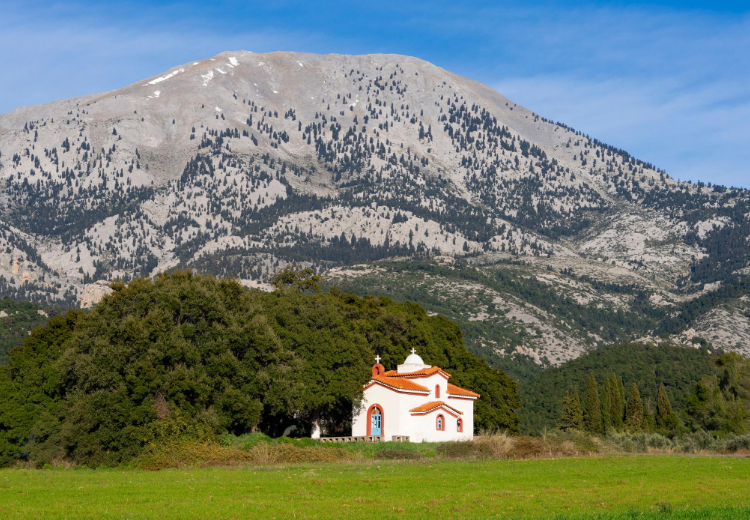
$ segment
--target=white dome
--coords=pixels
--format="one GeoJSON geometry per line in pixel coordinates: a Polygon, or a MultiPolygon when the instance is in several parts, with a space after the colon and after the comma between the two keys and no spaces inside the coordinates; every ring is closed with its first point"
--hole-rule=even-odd
{"type": "Polygon", "coordinates": [[[398,365],[397,369],[398,373],[404,373],[413,372],[427,368],[430,368],[430,366],[425,364],[421,357],[416,354],[416,350],[412,349],[411,353],[406,359],[402,365],[398,365]]]}
{"type": "Polygon", "coordinates": [[[411,353],[406,359],[403,364],[408,365],[424,365],[424,362],[420,356],[415,353],[411,353]]]}

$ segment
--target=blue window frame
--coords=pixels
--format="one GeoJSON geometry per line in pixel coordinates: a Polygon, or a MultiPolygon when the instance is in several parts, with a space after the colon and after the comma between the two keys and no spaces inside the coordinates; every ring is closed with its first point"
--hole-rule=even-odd
{"type": "Polygon", "coordinates": [[[371,435],[375,435],[378,436],[382,435],[382,416],[381,412],[377,407],[372,411],[371,418],[371,435]]]}

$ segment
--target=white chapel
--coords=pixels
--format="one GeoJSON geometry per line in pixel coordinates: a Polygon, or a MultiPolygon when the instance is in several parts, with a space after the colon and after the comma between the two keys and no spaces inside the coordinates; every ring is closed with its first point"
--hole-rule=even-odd
{"type": "Polygon", "coordinates": [[[481,395],[448,383],[451,375],[440,368],[426,365],[413,348],[411,354],[396,370],[386,371],[378,356],[372,368],[372,377],[364,387],[364,395],[361,405],[353,411],[352,437],[381,436],[388,440],[398,437],[408,437],[410,442],[431,442],[469,440],[473,438],[473,414],[474,402],[481,395]]]}

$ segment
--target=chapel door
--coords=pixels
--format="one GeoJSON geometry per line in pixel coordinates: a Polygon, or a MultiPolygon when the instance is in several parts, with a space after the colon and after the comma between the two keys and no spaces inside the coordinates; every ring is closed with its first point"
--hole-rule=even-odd
{"type": "Polygon", "coordinates": [[[382,416],[381,412],[378,408],[374,408],[372,412],[371,417],[371,435],[376,436],[382,435],[382,416]]]}

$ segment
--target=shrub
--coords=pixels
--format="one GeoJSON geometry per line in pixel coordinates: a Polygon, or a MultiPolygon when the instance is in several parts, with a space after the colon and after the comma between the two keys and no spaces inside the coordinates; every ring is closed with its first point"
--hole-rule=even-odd
{"type": "Polygon", "coordinates": [[[250,451],[243,450],[235,446],[226,447],[214,442],[208,441],[185,440],[175,442],[153,443],[149,445],[139,457],[135,459],[135,465],[141,469],[154,470],[191,466],[213,466],[218,465],[225,466],[252,462],[252,456],[250,451]]]}
{"type": "Polygon", "coordinates": [[[179,467],[208,466],[228,466],[242,464],[261,465],[265,464],[334,462],[351,458],[345,450],[331,448],[319,443],[315,446],[300,446],[287,442],[257,442],[249,449],[239,444],[225,445],[212,441],[200,441],[189,439],[184,439],[171,442],[153,443],[135,461],[136,466],[143,469],[154,470],[179,467]]]}
{"type": "Polygon", "coordinates": [[[484,434],[475,438],[475,442],[483,445],[486,449],[487,454],[493,458],[507,458],[513,447],[513,437],[503,433],[501,434],[484,434]]]}
{"type": "Polygon", "coordinates": [[[388,448],[377,451],[374,456],[378,459],[402,459],[419,459],[423,456],[418,452],[411,450],[406,450],[402,448],[388,448]]]}
{"type": "Polygon", "coordinates": [[[732,453],[740,451],[750,451],[750,435],[745,435],[743,436],[731,436],[727,438],[726,445],[726,451],[732,453]]]}
{"type": "Polygon", "coordinates": [[[272,443],[274,439],[262,433],[258,432],[256,433],[252,433],[239,435],[239,436],[231,434],[226,434],[221,437],[221,444],[224,446],[237,446],[242,448],[248,450],[261,442],[272,443]]]}
{"type": "Polygon", "coordinates": [[[535,458],[551,454],[549,447],[544,439],[540,438],[524,436],[514,439],[511,455],[512,458],[535,458]]]}
{"type": "Polygon", "coordinates": [[[571,430],[566,432],[558,431],[554,431],[542,437],[553,445],[549,448],[557,455],[569,456],[583,454],[601,453],[602,449],[602,442],[599,436],[576,430],[571,430]]]}
{"type": "Polygon", "coordinates": [[[436,451],[439,456],[447,458],[464,458],[487,457],[489,450],[481,444],[475,441],[465,441],[461,442],[456,442],[444,443],[437,446],[436,451]]]}
{"type": "Polygon", "coordinates": [[[724,437],[700,430],[696,432],[687,433],[671,438],[655,433],[642,433],[636,434],[620,432],[612,432],[606,436],[605,441],[608,445],[618,450],[629,453],[655,451],[665,453],[696,453],[704,451],[718,453],[732,453],[746,450],[750,450],[750,435],[739,436],[731,435],[724,437]]]}

